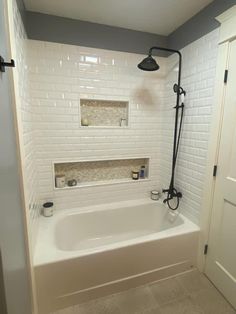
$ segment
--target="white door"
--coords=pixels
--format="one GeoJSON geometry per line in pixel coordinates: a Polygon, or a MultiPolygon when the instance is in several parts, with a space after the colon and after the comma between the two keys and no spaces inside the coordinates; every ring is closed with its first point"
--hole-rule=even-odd
{"type": "Polygon", "coordinates": [[[209,247],[206,264],[206,274],[232,305],[236,308],[236,39],[230,43],[228,74],[228,80],[226,88],[224,112],[219,154],[218,167],[213,204],[213,210],[210,230],[209,247]]]}

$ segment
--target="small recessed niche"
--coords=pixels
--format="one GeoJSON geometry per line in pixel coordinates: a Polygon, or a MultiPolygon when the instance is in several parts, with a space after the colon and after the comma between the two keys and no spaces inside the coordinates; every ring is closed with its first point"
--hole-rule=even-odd
{"type": "Polygon", "coordinates": [[[149,158],[131,158],[127,159],[103,160],[82,161],[72,162],[58,162],[54,163],[54,175],[55,189],[68,189],[72,188],[81,187],[110,184],[120,183],[137,182],[143,182],[148,180],[149,174],[149,158]],[[142,167],[144,170],[144,175],[137,180],[133,180],[132,175],[132,171],[140,172],[142,167]],[[65,184],[62,186],[57,186],[57,178],[63,178],[65,184]],[[75,185],[70,186],[71,181],[75,185]]]}
{"type": "Polygon", "coordinates": [[[124,128],[128,126],[129,105],[128,101],[101,100],[92,99],[80,99],[80,118],[81,116],[80,123],[81,127],[97,127],[124,128]]]}

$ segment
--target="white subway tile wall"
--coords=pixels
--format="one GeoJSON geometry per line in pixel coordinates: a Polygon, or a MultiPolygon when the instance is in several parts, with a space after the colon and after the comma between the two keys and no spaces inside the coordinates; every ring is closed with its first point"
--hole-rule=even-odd
{"type": "MultiPolygon", "coordinates": [[[[41,203],[48,200],[54,200],[56,209],[64,209],[147,197],[152,189],[161,189],[168,186],[170,177],[170,165],[172,154],[175,97],[172,88],[177,76],[177,58],[173,55],[167,59],[157,58],[162,70],[155,72],[143,72],[137,69],[137,63],[144,57],[141,55],[37,41],[27,40],[19,12],[15,6],[16,59],[17,73],[19,78],[20,108],[21,123],[20,130],[24,140],[24,156],[23,160],[28,204],[30,211],[30,227],[33,243],[37,232],[37,220],[41,203]],[[113,158],[124,158],[126,157],[150,157],[150,180],[141,184],[120,184],[62,191],[55,191],[53,179],[53,161],[70,161],[113,158]],[[129,127],[124,129],[86,129],[79,127],[79,102],[81,98],[106,100],[129,101],[130,105],[129,127]]],[[[195,222],[199,224],[204,179],[213,101],[215,72],[219,31],[215,30],[183,49],[183,65],[182,86],[187,90],[183,131],[180,147],[176,176],[176,187],[184,193],[180,208],[181,212],[195,222]]]]}
{"type": "Polygon", "coordinates": [[[165,77],[165,67],[166,59],[159,58],[161,70],[153,73],[146,73],[137,69],[137,64],[145,56],[141,55],[52,43],[28,40],[29,82],[31,102],[34,115],[33,128],[37,130],[36,141],[37,160],[38,168],[39,194],[41,201],[54,200],[56,210],[84,206],[148,197],[152,189],[160,189],[160,155],[161,117],[160,110],[162,106],[165,77]],[[150,181],[134,184],[125,183],[107,186],[100,186],[60,191],[55,191],[52,173],[52,161],[71,161],[96,159],[123,158],[127,157],[150,157],[150,181]],[[112,129],[100,128],[81,128],[79,124],[80,119],[79,104],[81,98],[122,101],[129,101],[130,111],[129,127],[112,129]]]}
{"type": "MultiPolygon", "coordinates": [[[[185,110],[183,124],[183,130],[179,149],[179,153],[176,171],[176,186],[183,194],[180,209],[182,213],[196,223],[199,223],[206,168],[206,163],[209,140],[209,134],[211,123],[213,103],[217,53],[217,49],[219,34],[219,30],[217,29],[187,46],[181,51],[183,56],[182,85],[187,93],[185,99],[185,110]]],[[[161,137],[161,182],[168,185],[170,173],[170,164],[172,156],[174,112],[173,105],[175,102],[175,96],[173,92],[173,84],[176,83],[178,66],[177,57],[173,55],[168,58],[167,73],[165,88],[165,93],[161,115],[162,116],[161,137]]]]}
{"type": "Polygon", "coordinates": [[[28,73],[28,69],[27,62],[28,64],[27,47],[27,38],[21,16],[16,3],[13,1],[14,38],[13,57],[17,66],[14,69],[14,76],[16,80],[16,100],[17,118],[19,122],[20,141],[21,147],[24,184],[24,190],[26,202],[26,208],[29,212],[29,233],[32,246],[34,248],[35,241],[37,233],[37,227],[40,204],[38,200],[37,181],[36,148],[35,144],[36,134],[36,130],[34,127],[35,113],[33,112],[29,96],[28,73]]]}

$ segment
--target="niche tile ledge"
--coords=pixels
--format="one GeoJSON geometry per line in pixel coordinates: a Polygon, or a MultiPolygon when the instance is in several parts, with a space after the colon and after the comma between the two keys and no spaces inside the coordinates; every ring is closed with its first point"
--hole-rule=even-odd
{"type": "Polygon", "coordinates": [[[53,168],[54,190],[66,190],[85,187],[89,187],[103,185],[108,185],[126,183],[138,183],[150,181],[149,176],[149,158],[146,157],[142,158],[117,159],[101,160],[80,161],[62,162],[53,162],[53,168]],[[141,166],[145,166],[145,173],[144,177],[137,180],[132,180],[132,170],[140,171],[141,166]],[[56,182],[56,178],[60,177],[63,176],[65,183],[63,186],[58,186],[56,182]],[[76,185],[72,186],[67,185],[69,180],[76,180],[76,185]]]}
{"type": "Polygon", "coordinates": [[[61,188],[54,187],[54,190],[58,191],[59,190],[69,190],[82,188],[99,186],[108,185],[124,184],[137,183],[137,184],[140,183],[149,182],[150,180],[149,178],[145,178],[143,179],[135,180],[131,179],[117,180],[103,181],[93,182],[87,182],[82,184],[78,184],[75,186],[70,186],[66,185],[65,187],[61,188]]]}

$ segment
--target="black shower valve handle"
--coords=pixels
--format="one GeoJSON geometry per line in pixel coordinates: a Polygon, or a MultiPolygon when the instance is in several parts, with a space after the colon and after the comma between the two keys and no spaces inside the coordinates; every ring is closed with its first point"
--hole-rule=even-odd
{"type": "Polygon", "coordinates": [[[11,61],[12,62],[5,62],[3,57],[1,55],[0,58],[0,70],[1,72],[5,72],[5,67],[15,67],[15,62],[12,58],[11,61]]]}
{"type": "Polygon", "coordinates": [[[180,95],[184,94],[184,97],[186,95],[186,91],[180,86],[177,85],[179,84],[174,84],[173,88],[174,92],[174,93],[178,93],[180,95]]]}
{"type": "Polygon", "coordinates": [[[169,189],[163,189],[162,192],[164,193],[168,193],[169,191],[169,189]]]}
{"type": "Polygon", "coordinates": [[[179,198],[183,198],[181,197],[183,196],[181,192],[177,192],[176,196],[179,198]]]}
{"type": "Polygon", "coordinates": [[[176,197],[182,198],[182,193],[181,192],[177,192],[176,189],[172,189],[168,188],[169,189],[163,189],[162,192],[164,193],[168,193],[172,192],[171,195],[175,197],[178,196],[176,197]],[[173,192],[174,190],[174,194],[173,192]]]}
{"type": "Polygon", "coordinates": [[[178,83],[177,85],[176,82],[173,86],[173,89],[174,93],[177,93],[179,89],[178,83]]]}

